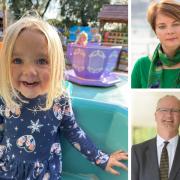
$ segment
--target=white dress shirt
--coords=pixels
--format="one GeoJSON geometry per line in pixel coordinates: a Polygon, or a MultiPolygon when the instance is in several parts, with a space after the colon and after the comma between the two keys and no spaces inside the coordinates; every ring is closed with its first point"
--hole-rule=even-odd
{"type": "MultiPolygon", "coordinates": [[[[172,166],[175,154],[178,141],[179,136],[178,135],[168,140],[169,144],[168,142],[167,148],[169,160],[169,175],[172,167],[172,166]]],[[[158,135],[157,136],[157,148],[158,162],[159,168],[160,166],[160,161],[162,150],[164,146],[164,141],[168,141],[166,140],[165,140],[158,135]]]]}

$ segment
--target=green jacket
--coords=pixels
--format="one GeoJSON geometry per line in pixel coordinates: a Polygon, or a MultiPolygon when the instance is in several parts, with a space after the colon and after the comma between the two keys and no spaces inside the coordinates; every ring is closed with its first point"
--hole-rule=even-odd
{"type": "MultiPolygon", "coordinates": [[[[149,71],[151,62],[148,56],[146,56],[139,59],[138,59],[134,66],[131,76],[131,87],[134,88],[147,88],[148,80],[149,71]]],[[[180,71],[180,69],[166,69],[164,70],[163,71],[162,84],[162,88],[175,88],[175,81],[176,81],[180,71]]]]}

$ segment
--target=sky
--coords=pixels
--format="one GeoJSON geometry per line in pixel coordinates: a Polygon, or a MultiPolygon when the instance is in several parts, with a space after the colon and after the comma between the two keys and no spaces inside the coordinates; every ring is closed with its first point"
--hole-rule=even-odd
{"type": "Polygon", "coordinates": [[[60,10],[60,6],[59,3],[60,5],[59,1],[53,0],[52,0],[50,4],[48,9],[47,10],[47,11],[45,15],[45,19],[49,19],[49,16],[51,20],[52,19],[57,18],[60,10]]]}

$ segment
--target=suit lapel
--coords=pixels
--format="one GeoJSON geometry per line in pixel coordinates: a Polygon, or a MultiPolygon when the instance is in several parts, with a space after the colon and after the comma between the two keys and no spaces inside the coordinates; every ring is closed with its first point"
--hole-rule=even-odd
{"type": "Polygon", "coordinates": [[[153,180],[159,180],[159,169],[158,162],[157,153],[156,138],[154,138],[149,144],[149,150],[147,154],[149,158],[150,167],[149,172],[149,173],[153,180]]]}
{"type": "Polygon", "coordinates": [[[180,168],[180,137],[179,137],[177,146],[176,151],[174,158],[173,163],[170,174],[169,180],[174,180],[174,179],[176,175],[176,174],[180,168]]]}

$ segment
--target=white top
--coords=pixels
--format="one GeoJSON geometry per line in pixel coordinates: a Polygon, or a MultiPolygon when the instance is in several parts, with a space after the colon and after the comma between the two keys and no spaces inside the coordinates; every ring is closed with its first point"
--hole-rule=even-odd
{"type": "MultiPolygon", "coordinates": [[[[172,167],[172,166],[175,154],[178,141],[179,136],[178,135],[168,140],[169,144],[168,142],[167,148],[169,160],[169,175],[172,167]]],[[[158,162],[159,168],[160,166],[160,161],[162,150],[164,146],[164,141],[168,141],[166,140],[165,140],[161,137],[158,135],[157,136],[157,148],[158,162]]]]}

